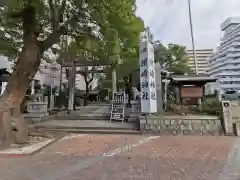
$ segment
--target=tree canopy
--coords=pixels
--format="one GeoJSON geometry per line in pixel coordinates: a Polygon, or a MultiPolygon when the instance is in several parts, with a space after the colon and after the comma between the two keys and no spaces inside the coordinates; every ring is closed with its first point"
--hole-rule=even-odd
{"type": "Polygon", "coordinates": [[[109,1],[111,0],[95,1],[91,0],[87,1],[81,0],[76,1],[64,0],[9,0],[5,6],[0,10],[1,20],[1,25],[0,32],[1,36],[0,53],[8,57],[16,58],[21,50],[23,43],[24,35],[30,31],[34,31],[37,35],[42,53],[56,43],[59,43],[61,35],[67,35],[73,38],[79,38],[85,35],[89,36],[94,35],[104,39],[104,34],[106,33],[106,29],[111,28],[116,29],[120,35],[123,44],[130,43],[134,44],[132,40],[136,33],[134,35],[134,28],[132,28],[131,24],[135,23],[137,26],[135,12],[135,1],[133,0],[109,1]],[[33,13],[36,17],[36,19],[30,18],[33,13]],[[130,37],[126,38],[131,30],[130,37]],[[27,22],[31,22],[26,28],[27,22]]]}
{"type": "Polygon", "coordinates": [[[190,73],[193,71],[189,68],[188,63],[188,59],[189,61],[187,54],[186,47],[180,45],[174,44],[169,44],[166,46],[161,43],[158,41],[157,40],[154,44],[155,52],[155,61],[161,64],[161,67],[166,70],[173,73],[174,74],[182,75],[186,73],[190,73]]]}

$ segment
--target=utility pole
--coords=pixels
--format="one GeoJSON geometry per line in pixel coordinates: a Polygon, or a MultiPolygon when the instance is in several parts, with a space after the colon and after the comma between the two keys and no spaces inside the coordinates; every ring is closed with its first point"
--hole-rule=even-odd
{"type": "Polygon", "coordinates": [[[190,27],[191,35],[192,45],[193,53],[193,57],[195,65],[196,76],[197,74],[198,76],[198,65],[196,57],[195,43],[193,31],[192,17],[191,6],[191,0],[188,0],[189,17],[190,27]]]}

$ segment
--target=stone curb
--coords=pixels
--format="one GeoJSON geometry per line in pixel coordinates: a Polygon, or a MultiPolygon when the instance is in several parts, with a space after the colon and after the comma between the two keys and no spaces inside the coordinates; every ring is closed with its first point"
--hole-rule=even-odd
{"type": "Polygon", "coordinates": [[[58,139],[49,139],[44,141],[43,141],[36,144],[32,144],[32,145],[21,148],[14,148],[6,149],[2,151],[0,151],[0,158],[3,157],[17,157],[30,156],[35,154],[39,152],[45,148],[58,141],[58,139]],[[26,149],[26,151],[23,150],[26,149]]]}

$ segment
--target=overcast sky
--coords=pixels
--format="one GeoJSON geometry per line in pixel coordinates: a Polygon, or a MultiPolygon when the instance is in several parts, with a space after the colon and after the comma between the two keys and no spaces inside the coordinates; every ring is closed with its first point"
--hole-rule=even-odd
{"type": "MultiPolygon", "coordinates": [[[[173,43],[185,45],[191,49],[191,40],[189,24],[188,11],[188,7],[187,0],[136,0],[138,9],[136,14],[143,18],[146,25],[150,26],[156,40],[160,40],[164,43],[173,43]]],[[[220,43],[220,39],[222,36],[220,25],[226,18],[240,16],[240,0],[191,0],[192,4],[192,9],[193,27],[195,39],[196,48],[214,48],[220,43]]]]}

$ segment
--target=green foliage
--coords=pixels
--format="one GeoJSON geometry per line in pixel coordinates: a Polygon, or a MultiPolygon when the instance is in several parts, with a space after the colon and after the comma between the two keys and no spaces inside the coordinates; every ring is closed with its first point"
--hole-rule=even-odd
{"type": "MultiPolygon", "coordinates": [[[[125,76],[128,76],[132,70],[138,68],[139,55],[138,50],[139,52],[140,31],[141,33],[144,29],[144,24],[143,20],[135,15],[135,11],[136,9],[135,5],[135,1],[131,1],[125,0],[121,2],[123,2],[125,10],[126,10],[124,14],[120,14],[122,18],[118,21],[116,21],[116,16],[118,16],[118,11],[117,11],[110,16],[109,16],[108,20],[110,23],[110,27],[116,30],[117,30],[118,35],[120,42],[119,44],[121,49],[120,50],[120,56],[122,60],[122,64],[118,64],[118,68],[116,70],[117,75],[117,79],[121,79],[125,76]]],[[[106,75],[107,79],[111,79],[111,70],[110,68],[106,75]]],[[[120,9],[122,9],[119,7],[115,7],[120,9]]]]}
{"type": "Polygon", "coordinates": [[[135,58],[136,59],[124,59],[123,64],[118,66],[120,67],[117,69],[117,73],[118,79],[123,79],[124,77],[128,77],[132,71],[133,71],[139,68],[139,59],[135,58]]]}
{"type": "Polygon", "coordinates": [[[107,29],[105,36],[106,38],[106,42],[107,40],[105,47],[105,52],[110,56],[118,55],[120,52],[120,41],[119,39],[117,30],[113,29],[107,29]]]}
{"type": "MultiPolygon", "coordinates": [[[[132,71],[139,68],[139,50],[140,34],[144,29],[144,25],[143,21],[139,18],[135,16],[132,20],[131,23],[126,24],[126,26],[119,26],[120,30],[118,31],[120,42],[121,40],[121,50],[120,54],[122,61],[122,63],[118,65],[118,67],[116,70],[117,75],[117,79],[120,80],[124,78],[122,77],[126,77],[129,76],[132,71]]],[[[107,71],[106,77],[107,79],[111,79],[112,73],[111,75],[111,71],[110,67],[107,71]]],[[[118,23],[116,23],[117,27],[118,23]]]]}
{"type": "Polygon", "coordinates": [[[117,83],[117,89],[120,90],[124,90],[125,88],[125,82],[123,80],[119,80],[117,83]]]}
{"type": "MultiPolygon", "coordinates": [[[[54,44],[59,43],[60,36],[67,34],[69,37],[74,38],[79,37],[84,38],[83,35],[90,36],[96,36],[100,39],[104,39],[104,33],[109,29],[116,29],[121,37],[126,37],[129,30],[123,30],[125,26],[132,23],[135,16],[135,0],[129,0],[113,1],[109,0],[97,1],[91,0],[88,1],[80,0],[17,0],[9,0],[5,6],[0,12],[0,23],[1,28],[0,33],[0,54],[4,55],[8,57],[16,58],[23,45],[23,34],[24,36],[22,14],[27,7],[32,6],[36,11],[36,25],[35,30],[38,34],[38,38],[41,44],[43,44],[43,52],[49,48],[54,44]]],[[[86,41],[85,47],[88,46],[88,41],[86,41]]],[[[118,48],[115,46],[114,51],[118,48]]]]}
{"type": "Polygon", "coordinates": [[[213,97],[209,98],[208,97],[204,98],[204,99],[200,107],[199,106],[200,112],[209,114],[213,115],[217,115],[221,116],[222,114],[222,106],[220,101],[217,101],[219,100],[215,97],[213,97]]]}
{"type": "Polygon", "coordinates": [[[185,62],[179,62],[176,64],[172,64],[169,69],[169,72],[172,72],[176,75],[182,75],[186,73],[190,73],[192,72],[187,63],[185,62]]]}
{"type": "Polygon", "coordinates": [[[107,79],[103,81],[102,84],[102,88],[105,89],[112,89],[112,81],[107,79]]]}
{"type": "Polygon", "coordinates": [[[158,41],[154,43],[155,51],[155,61],[161,64],[162,68],[166,70],[175,74],[181,75],[186,73],[190,73],[191,71],[191,70],[188,65],[188,60],[186,48],[182,46],[175,44],[168,44],[168,46],[164,46],[163,44],[158,41]]]}
{"type": "Polygon", "coordinates": [[[110,96],[109,95],[109,90],[107,89],[101,89],[99,95],[101,101],[104,101],[106,97],[110,96]]]}

